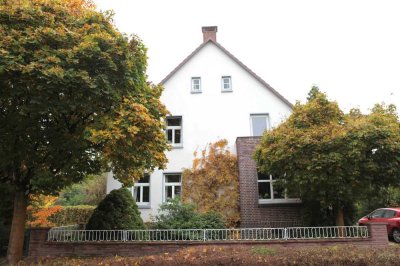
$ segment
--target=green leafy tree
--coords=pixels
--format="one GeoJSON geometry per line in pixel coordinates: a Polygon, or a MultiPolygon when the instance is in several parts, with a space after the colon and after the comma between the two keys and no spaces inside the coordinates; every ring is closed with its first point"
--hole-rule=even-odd
{"type": "Polygon", "coordinates": [[[365,199],[371,189],[378,190],[383,187],[400,183],[400,131],[399,120],[394,106],[388,106],[376,105],[368,115],[362,115],[359,110],[353,110],[346,115],[341,111],[336,103],[328,100],[325,94],[320,92],[317,88],[313,88],[310,92],[307,103],[303,105],[298,103],[294,106],[292,114],[289,119],[273,130],[264,133],[260,144],[255,153],[255,158],[259,167],[262,172],[271,174],[280,179],[279,183],[286,189],[288,194],[299,196],[305,204],[318,202],[320,208],[332,210],[336,225],[344,225],[346,214],[344,210],[359,200],[365,199]]]}
{"type": "Polygon", "coordinates": [[[113,190],[101,201],[96,209],[95,209],[86,226],[86,230],[127,230],[144,229],[144,225],[137,206],[130,192],[125,187],[117,190],[113,190]]]}
{"type": "Polygon", "coordinates": [[[117,31],[112,22],[112,12],[98,12],[85,0],[32,0],[28,1],[1,1],[0,9],[0,182],[9,183],[15,188],[13,219],[8,248],[8,262],[14,265],[21,257],[28,195],[33,194],[54,194],[64,187],[82,180],[85,176],[112,170],[116,178],[126,185],[131,184],[142,176],[145,171],[151,171],[155,168],[163,168],[166,162],[164,151],[168,147],[162,130],[164,126],[163,118],[166,114],[165,107],[158,101],[163,88],[146,82],[146,48],[135,35],[129,38],[117,31]]]}

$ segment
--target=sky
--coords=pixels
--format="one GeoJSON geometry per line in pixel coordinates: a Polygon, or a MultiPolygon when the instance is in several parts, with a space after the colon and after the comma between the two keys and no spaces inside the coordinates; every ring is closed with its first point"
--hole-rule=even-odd
{"type": "Polygon", "coordinates": [[[200,0],[94,0],[99,10],[114,10],[114,23],[121,32],[138,35],[148,49],[148,76],[150,81],[158,83],[195,49],[202,43],[201,26],[218,26],[217,41],[292,103],[299,101],[304,102],[311,87],[316,84],[330,99],[337,101],[344,112],[354,107],[366,112],[376,103],[396,104],[400,110],[400,0],[330,0],[200,0]]]}

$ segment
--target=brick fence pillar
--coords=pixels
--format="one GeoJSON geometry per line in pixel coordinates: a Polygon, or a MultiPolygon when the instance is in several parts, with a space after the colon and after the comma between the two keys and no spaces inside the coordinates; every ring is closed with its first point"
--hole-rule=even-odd
{"type": "Polygon", "coordinates": [[[46,243],[47,239],[48,232],[51,228],[31,228],[30,232],[29,247],[29,253],[28,253],[30,257],[34,257],[40,254],[41,249],[42,245],[46,243]]]}
{"type": "Polygon", "coordinates": [[[370,244],[380,246],[384,246],[389,244],[387,228],[387,224],[385,223],[381,223],[375,222],[377,223],[369,223],[368,226],[367,224],[372,243],[370,244]]]}

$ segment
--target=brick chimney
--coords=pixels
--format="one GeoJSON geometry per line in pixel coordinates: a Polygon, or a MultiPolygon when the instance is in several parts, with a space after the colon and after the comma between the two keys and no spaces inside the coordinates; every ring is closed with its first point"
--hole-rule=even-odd
{"type": "Polygon", "coordinates": [[[217,26],[204,26],[203,28],[202,26],[203,38],[203,42],[206,42],[211,39],[212,41],[216,42],[216,40],[217,26]]]}

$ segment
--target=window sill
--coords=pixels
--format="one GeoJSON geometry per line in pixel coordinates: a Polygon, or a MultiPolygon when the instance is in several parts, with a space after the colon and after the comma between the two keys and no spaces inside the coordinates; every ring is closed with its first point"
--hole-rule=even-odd
{"type": "Polygon", "coordinates": [[[183,149],[183,145],[171,145],[171,149],[183,149]]]}
{"type": "Polygon", "coordinates": [[[221,90],[222,93],[229,93],[233,92],[232,88],[231,90],[221,90]]]}
{"type": "Polygon", "coordinates": [[[151,209],[151,208],[150,204],[146,204],[142,205],[137,204],[139,210],[140,209],[151,209]]]}
{"type": "Polygon", "coordinates": [[[191,91],[191,94],[200,94],[203,92],[201,91],[191,91]]]}
{"type": "Polygon", "coordinates": [[[280,205],[295,205],[300,204],[302,203],[300,199],[285,199],[267,200],[259,199],[258,202],[259,205],[262,206],[280,205]]]}

